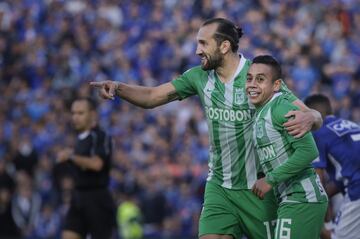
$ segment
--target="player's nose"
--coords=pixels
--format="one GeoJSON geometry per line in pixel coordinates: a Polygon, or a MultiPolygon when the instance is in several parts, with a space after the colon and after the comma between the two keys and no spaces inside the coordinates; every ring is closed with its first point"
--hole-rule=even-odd
{"type": "Polygon", "coordinates": [[[249,79],[247,80],[246,81],[245,87],[246,89],[250,88],[254,88],[255,87],[254,80],[249,79]]]}
{"type": "Polygon", "coordinates": [[[196,55],[201,56],[203,55],[203,53],[202,49],[198,46],[197,45],[196,51],[196,55]]]}

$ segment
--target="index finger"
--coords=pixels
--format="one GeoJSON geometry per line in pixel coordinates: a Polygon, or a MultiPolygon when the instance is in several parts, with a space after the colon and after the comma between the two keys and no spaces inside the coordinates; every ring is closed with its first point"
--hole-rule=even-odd
{"type": "Polygon", "coordinates": [[[93,87],[100,88],[104,85],[103,84],[102,82],[95,82],[93,81],[88,84],[93,87]]]}

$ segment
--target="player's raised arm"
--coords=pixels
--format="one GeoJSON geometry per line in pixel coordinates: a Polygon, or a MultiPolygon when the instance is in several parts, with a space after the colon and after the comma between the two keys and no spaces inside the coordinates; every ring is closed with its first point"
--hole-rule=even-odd
{"type": "Polygon", "coordinates": [[[91,86],[99,89],[101,97],[105,99],[113,99],[118,96],[127,101],[137,106],[144,108],[153,108],[167,103],[175,100],[179,99],[174,86],[170,82],[154,87],[148,87],[133,85],[112,81],[102,81],[100,82],[90,82],[91,86]]]}

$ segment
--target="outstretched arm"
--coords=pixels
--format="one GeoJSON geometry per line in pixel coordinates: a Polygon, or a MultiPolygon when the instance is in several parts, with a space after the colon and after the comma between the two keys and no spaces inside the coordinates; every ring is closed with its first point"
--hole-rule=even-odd
{"type": "Polygon", "coordinates": [[[289,118],[293,117],[293,119],[289,120],[285,123],[283,125],[289,133],[291,135],[295,137],[295,138],[299,138],[301,137],[307,132],[311,130],[316,130],[320,128],[322,124],[323,121],[321,115],[318,111],[308,108],[303,102],[299,100],[296,100],[292,103],[300,108],[300,111],[291,111],[286,114],[285,117],[289,118]]]}
{"type": "Polygon", "coordinates": [[[113,99],[118,96],[127,101],[137,106],[144,108],[153,108],[167,103],[175,100],[179,99],[174,86],[170,82],[160,85],[156,87],[147,87],[127,84],[118,82],[110,81],[103,81],[101,82],[91,82],[90,85],[100,90],[100,95],[105,99],[113,99]]]}

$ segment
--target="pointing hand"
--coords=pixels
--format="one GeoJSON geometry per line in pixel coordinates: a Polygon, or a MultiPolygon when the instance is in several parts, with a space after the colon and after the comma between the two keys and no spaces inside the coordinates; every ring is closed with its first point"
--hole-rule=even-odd
{"type": "Polygon", "coordinates": [[[101,81],[99,82],[90,82],[90,86],[97,88],[100,90],[99,93],[101,97],[105,99],[109,99],[114,100],[115,98],[115,91],[117,87],[117,83],[114,81],[101,81]]]}

